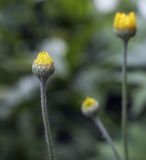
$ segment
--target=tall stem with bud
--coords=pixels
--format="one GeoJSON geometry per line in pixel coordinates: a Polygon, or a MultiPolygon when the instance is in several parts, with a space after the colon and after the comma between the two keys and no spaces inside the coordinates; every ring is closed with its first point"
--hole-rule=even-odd
{"type": "Polygon", "coordinates": [[[102,134],[109,144],[114,154],[116,160],[121,160],[119,155],[117,151],[114,143],[111,137],[106,129],[103,124],[99,117],[99,113],[100,107],[98,101],[97,102],[94,98],[88,97],[83,101],[81,109],[83,114],[88,117],[92,119],[95,124],[102,134]]]}
{"type": "Polygon", "coordinates": [[[37,76],[40,82],[41,101],[42,116],[44,125],[45,133],[45,137],[48,150],[49,156],[49,160],[53,160],[56,158],[54,158],[53,141],[51,133],[50,125],[48,115],[47,106],[46,89],[46,83],[51,74],[53,73],[55,69],[53,60],[50,55],[46,52],[41,52],[37,55],[39,56],[34,60],[34,62],[32,66],[32,70],[34,74],[35,75],[37,76]]]}
{"type": "Polygon", "coordinates": [[[122,65],[122,69],[123,74],[122,85],[122,130],[123,144],[124,154],[125,160],[129,160],[128,149],[128,137],[127,116],[127,47],[129,39],[135,36],[137,28],[136,19],[136,17],[134,12],[130,12],[129,14],[126,14],[122,12],[117,12],[119,13],[116,13],[114,21],[114,30],[117,36],[122,39],[124,46],[123,67],[122,65]]]}

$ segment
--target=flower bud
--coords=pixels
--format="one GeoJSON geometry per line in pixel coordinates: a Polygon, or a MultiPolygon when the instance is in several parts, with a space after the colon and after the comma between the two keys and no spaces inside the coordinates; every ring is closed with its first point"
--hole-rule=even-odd
{"type": "Polygon", "coordinates": [[[123,38],[121,39],[127,40],[132,37],[136,34],[136,30],[137,26],[136,21],[136,17],[134,12],[130,12],[129,14],[121,13],[116,13],[114,20],[114,26],[113,24],[114,30],[114,31],[118,37],[123,38]]]}
{"type": "Polygon", "coordinates": [[[34,60],[32,67],[32,71],[34,74],[35,75],[39,78],[42,78],[47,80],[54,71],[55,69],[53,60],[50,55],[46,52],[41,52],[37,55],[39,56],[34,60]]]}
{"type": "Polygon", "coordinates": [[[81,109],[83,114],[86,116],[91,117],[97,115],[99,111],[99,107],[100,109],[99,105],[98,100],[97,102],[94,98],[88,97],[82,102],[82,104],[81,109]]]}

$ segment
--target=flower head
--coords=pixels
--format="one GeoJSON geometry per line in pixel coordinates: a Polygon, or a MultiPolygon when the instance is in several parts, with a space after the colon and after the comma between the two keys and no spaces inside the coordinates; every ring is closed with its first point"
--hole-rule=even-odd
{"type": "Polygon", "coordinates": [[[88,97],[82,102],[82,104],[81,109],[83,114],[87,116],[91,116],[96,115],[99,111],[99,104],[94,98],[88,97]]]}
{"type": "Polygon", "coordinates": [[[48,79],[50,75],[54,72],[55,69],[53,60],[50,55],[46,52],[40,52],[37,57],[34,61],[32,66],[32,70],[35,75],[39,78],[43,78],[48,79]]]}
{"type": "Polygon", "coordinates": [[[116,13],[114,20],[114,25],[113,23],[114,30],[118,37],[123,38],[129,39],[131,37],[135,35],[137,27],[136,18],[136,17],[134,12],[131,12],[128,14],[117,12],[119,13],[116,13]]]}

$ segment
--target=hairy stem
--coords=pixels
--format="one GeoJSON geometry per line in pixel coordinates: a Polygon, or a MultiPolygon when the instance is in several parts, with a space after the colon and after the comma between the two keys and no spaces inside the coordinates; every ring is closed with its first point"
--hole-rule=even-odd
{"type": "Polygon", "coordinates": [[[128,133],[127,120],[127,52],[128,40],[123,40],[124,48],[123,64],[122,70],[123,74],[122,87],[122,128],[123,144],[124,150],[125,160],[129,160],[128,149],[128,136],[127,131],[128,133]]]}
{"type": "Polygon", "coordinates": [[[113,152],[115,156],[116,160],[121,160],[121,159],[117,151],[114,143],[111,137],[105,128],[103,124],[99,118],[98,117],[94,117],[93,120],[96,125],[99,129],[103,135],[105,139],[106,139],[110,146],[113,151],[113,152]]]}
{"type": "Polygon", "coordinates": [[[41,100],[42,116],[44,125],[45,133],[45,137],[47,145],[49,156],[49,160],[53,160],[55,159],[54,157],[53,142],[51,132],[49,121],[48,117],[47,108],[46,92],[46,80],[44,79],[40,79],[40,84],[41,100]]]}

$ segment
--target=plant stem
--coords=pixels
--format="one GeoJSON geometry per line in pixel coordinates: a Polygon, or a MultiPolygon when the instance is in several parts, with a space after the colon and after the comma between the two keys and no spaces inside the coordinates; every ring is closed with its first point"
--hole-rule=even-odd
{"type": "Polygon", "coordinates": [[[40,84],[41,100],[42,116],[44,125],[45,133],[45,137],[47,145],[49,156],[49,160],[53,160],[56,158],[54,158],[53,143],[51,132],[49,121],[48,116],[47,110],[47,106],[46,91],[46,80],[42,78],[41,80],[40,78],[40,84]]]}
{"type": "Polygon", "coordinates": [[[115,145],[111,137],[105,128],[101,120],[99,119],[101,118],[95,117],[94,116],[93,120],[95,124],[99,129],[107,141],[111,147],[112,151],[113,150],[116,160],[121,160],[121,159],[115,147],[115,145]]]}
{"type": "Polygon", "coordinates": [[[128,131],[127,124],[127,52],[128,40],[123,40],[124,48],[123,64],[122,69],[123,75],[122,90],[122,129],[123,143],[124,147],[123,145],[124,148],[125,160],[129,160],[128,149],[128,138],[127,131],[128,133],[127,129],[128,131]]]}

